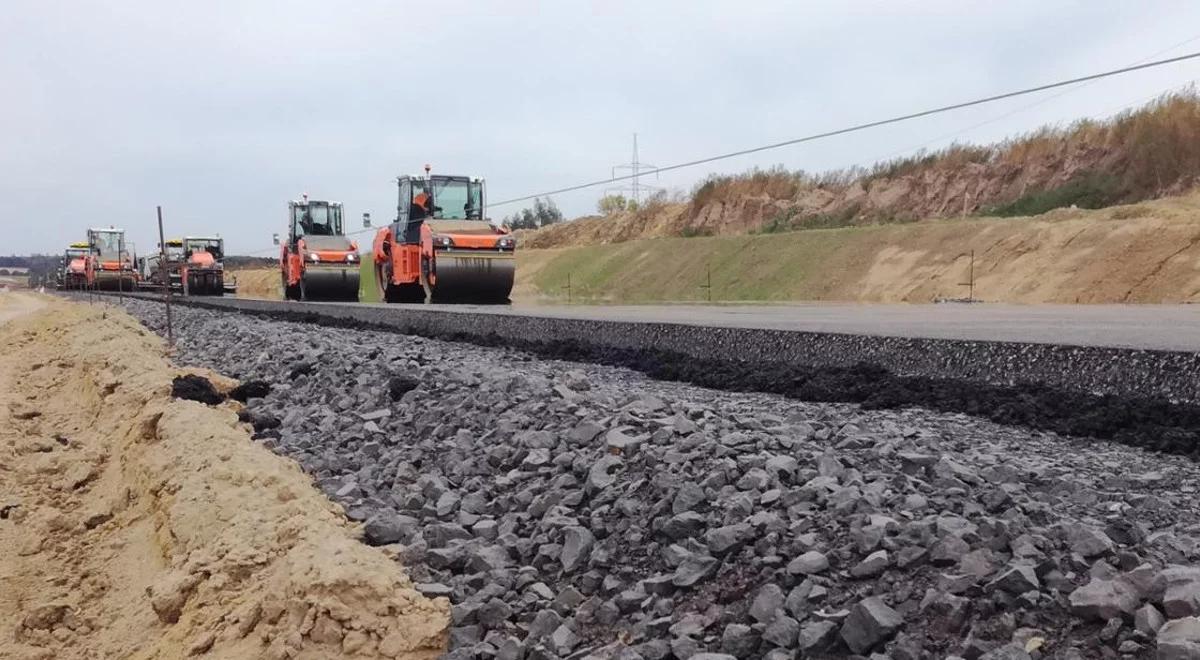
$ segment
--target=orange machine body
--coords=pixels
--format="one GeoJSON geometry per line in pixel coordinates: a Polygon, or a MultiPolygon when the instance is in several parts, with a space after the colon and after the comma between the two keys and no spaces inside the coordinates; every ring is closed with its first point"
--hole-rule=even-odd
{"type": "Polygon", "coordinates": [[[94,259],[87,243],[77,243],[68,248],[64,255],[60,283],[60,288],[67,289],[77,289],[90,288],[95,284],[94,259]]]}
{"type": "Polygon", "coordinates": [[[224,240],[218,236],[186,236],[178,243],[182,252],[182,262],[179,266],[179,284],[187,295],[209,295],[220,296],[225,294],[224,251],[224,240]]]}
{"type": "Polygon", "coordinates": [[[125,231],[111,226],[106,228],[93,228],[88,230],[88,241],[92,274],[90,283],[100,289],[135,290],[140,278],[134,264],[136,260],[131,246],[125,243],[125,231]]]}
{"type": "Polygon", "coordinates": [[[289,223],[287,237],[280,247],[280,266],[281,282],[285,298],[300,300],[357,300],[359,284],[358,244],[346,237],[343,226],[342,205],[338,202],[310,200],[305,196],[303,200],[289,202],[289,223]]]}
{"type": "Polygon", "coordinates": [[[507,302],[512,287],[515,265],[515,240],[506,228],[493,226],[485,217],[483,179],[460,176],[428,175],[424,176],[403,176],[398,179],[399,195],[396,221],[375,233],[372,254],[380,299],[389,302],[507,302]]]}

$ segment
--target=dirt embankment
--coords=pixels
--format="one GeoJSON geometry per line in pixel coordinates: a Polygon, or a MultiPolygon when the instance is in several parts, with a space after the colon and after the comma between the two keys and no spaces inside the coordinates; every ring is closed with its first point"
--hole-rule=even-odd
{"type": "Polygon", "coordinates": [[[446,647],[449,603],[420,596],[394,560],[356,540],[356,530],[295,465],[252,442],[230,403],[217,408],[170,398],[171,379],[180,372],[165,362],[163,344],[121,311],[18,294],[0,296],[0,524],[0,658],[330,658],[434,658],[446,647]]]}
{"type": "Polygon", "coordinates": [[[520,248],[517,294],[523,300],[560,300],[569,276],[575,301],[634,302],[705,300],[710,273],[713,300],[915,302],[968,296],[974,251],[974,297],[985,301],[1028,303],[1163,303],[1200,302],[1200,192],[1186,196],[1092,211],[1065,208],[1032,218],[981,218],[751,235],[659,239],[543,250],[520,248]]]}

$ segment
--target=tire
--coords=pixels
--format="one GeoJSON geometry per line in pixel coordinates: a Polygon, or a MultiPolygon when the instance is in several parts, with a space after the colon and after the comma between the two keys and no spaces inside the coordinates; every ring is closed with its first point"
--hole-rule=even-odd
{"type": "Polygon", "coordinates": [[[402,287],[388,283],[389,284],[384,285],[383,295],[381,297],[382,301],[390,304],[403,302],[401,292],[402,287]]]}
{"type": "Polygon", "coordinates": [[[422,288],[419,284],[409,284],[405,285],[388,285],[385,295],[386,297],[385,301],[389,303],[414,304],[419,304],[424,302],[424,292],[422,288]]]}

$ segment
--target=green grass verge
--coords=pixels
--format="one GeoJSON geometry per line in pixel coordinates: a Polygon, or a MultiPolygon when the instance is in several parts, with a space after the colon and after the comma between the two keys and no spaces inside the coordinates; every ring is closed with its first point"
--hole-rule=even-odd
{"type": "Polygon", "coordinates": [[[521,278],[522,261],[531,266],[529,283],[538,297],[564,301],[567,297],[568,274],[572,302],[625,302],[706,301],[710,293],[706,287],[711,277],[711,300],[782,301],[814,297],[828,283],[830,254],[844,254],[843,247],[857,235],[875,228],[846,228],[797,232],[786,234],[680,238],[668,238],[539,252],[518,253],[518,278],[521,278]]]}
{"type": "Polygon", "coordinates": [[[379,302],[378,289],[375,282],[374,265],[370,254],[360,255],[363,260],[360,265],[360,279],[359,302],[379,302]]]}

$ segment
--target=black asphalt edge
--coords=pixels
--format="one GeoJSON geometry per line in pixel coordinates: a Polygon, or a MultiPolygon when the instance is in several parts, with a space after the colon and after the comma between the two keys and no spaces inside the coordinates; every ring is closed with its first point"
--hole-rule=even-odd
{"type": "Polygon", "coordinates": [[[626,367],[659,379],[686,382],[714,389],[773,393],[808,401],[857,403],[869,408],[922,407],[940,411],[965,413],[1003,423],[1077,436],[1111,439],[1138,446],[1194,456],[1200,446],[1199,355],[1195,353],[1023,343],[942,340],[709,327],[676,324],[599,321],[429,310],[416,306],[321,305],[240,299],[190,299],[178,302],[195,307],[233,311],[273,319],[347,328],[380,330],[493,347],[507,347],[543,357],[626,367]]]}

